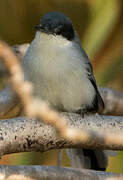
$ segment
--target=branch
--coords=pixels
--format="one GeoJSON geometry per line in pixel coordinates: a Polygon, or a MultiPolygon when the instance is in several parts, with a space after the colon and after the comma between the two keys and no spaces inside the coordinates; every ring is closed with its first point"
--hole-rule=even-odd
{"type": "Polygon", "coordinates": [[[30,166],[7,166],[3,165],[5,166],[0,166],[0,177],[2,177],[2,180],[40,180],[45,180],[49,179],[58,180],[80,180],[117,180],[121,180],[123,179],[123,175],[119,174],[105,172],[95,171],[83,169],[77,169],[61,167],[56,167],[40,166],[36,165],[30,166]]]}
{"type": "Polygon", "coordinates": [[[118,91],[107,88],[100,88],[100,92],[102,97],[104,101],[105,107],[103,111],[103,114],[109,115],[122,116],[123,116],[123,93],[119,92],[118,91]]]}
{"type": "Polygon", "coordinates": [[[96,115],[86,115],[83,119],[80,115],[68,113],[63,113],[67,120],[68,127],[72,129],[75,128],[85,132],[88,132],[88,138],[85,142],[82,138],[81,141],[70,141],[59,137],[56,130],[53,126],[40,122],[39,120],[23,118],[18,118],[6,120],[1,120],[0,123],[0,154],[1,156],[7,154],[22,152],[36,151],[43,152],[47,151],[51,149],[68,148],[78,148],[101,149],[123,150],[123,133],[119,133],[123,131],[123,117],[102,116],[96,115]]]}

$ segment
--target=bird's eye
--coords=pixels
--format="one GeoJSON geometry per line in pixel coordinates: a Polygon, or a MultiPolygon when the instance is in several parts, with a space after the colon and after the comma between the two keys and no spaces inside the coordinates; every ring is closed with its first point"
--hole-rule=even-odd
{"type": "Polygon", "coordinates": [[[58,35],[62,34],[61,33],[61,30],[60,30],[55,33],[58,35]]]}
{"type": "Polygon", "coordinates": [[[54,32],[59,35],[60,35],[62,30],[62,26],[60,24],[59,26],[55,28],[54,32]]]}

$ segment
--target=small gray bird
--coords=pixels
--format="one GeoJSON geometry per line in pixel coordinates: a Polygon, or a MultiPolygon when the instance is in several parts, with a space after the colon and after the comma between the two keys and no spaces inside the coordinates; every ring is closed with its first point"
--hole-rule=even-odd
{"type": "MultiPolygon", "coordinates": [[[[97,112],[105,107],[102,99],[97,88],[95,79],[93,73],[92,67],[87,55],[81,46],[80,40],[77,34],[72,25],[72,21],[62,13],[56,12],[50,12],[45,14],[40,21],[40,25],[36,26],[37,31],[35,37],[27,51],[25,55],[23,60],[22,65],[24,72],[25,79],[31,81],[34,86],[34,95],[39,98],[48,102],[50,106],[59,111],[76,112],[80,112],[83,114],[86,112],[97,112]]],[[[107,158],[106,154],[102,151],[95,150],[75,149],[69,149],[68,152],[72,165],[76,167],[91,168],[99,170],[105,170],[107,163],[107,158]]]]}

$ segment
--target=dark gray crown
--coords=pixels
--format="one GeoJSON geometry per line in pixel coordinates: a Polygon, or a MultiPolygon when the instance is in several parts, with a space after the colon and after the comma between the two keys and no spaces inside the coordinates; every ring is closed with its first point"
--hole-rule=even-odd
{"type": "Polygon", "coordinates": [[[36,28],[37,30],[45,33],[57,35],[61,35],[66,38],[66,39],[71,40],[74,38],[74,31],[71,20],[66,16],[62,13],[58,12],[50,12],[46,14],[45,14],[40,21],[40,25],[36,26],[36,28]]]}

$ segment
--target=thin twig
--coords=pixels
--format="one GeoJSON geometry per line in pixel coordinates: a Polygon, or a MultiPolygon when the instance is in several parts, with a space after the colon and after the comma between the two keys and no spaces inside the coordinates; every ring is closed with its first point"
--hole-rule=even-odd
{"type": "Polygon", "coordinates": [[[77,169],[60,167],[56,167],[40,166],[32,165],[34,166],[0,166],[0,176],[1,180],[39,180],[48,180],[46,179],[61,180],[121,180],[123,179],[123,175],[119,174],[105,172],[95,171],[83,169],[77,169]]]}

